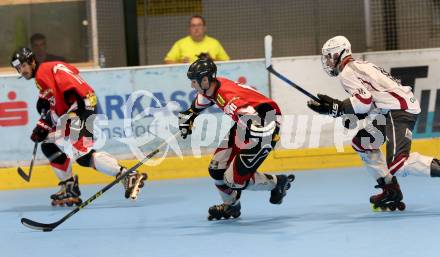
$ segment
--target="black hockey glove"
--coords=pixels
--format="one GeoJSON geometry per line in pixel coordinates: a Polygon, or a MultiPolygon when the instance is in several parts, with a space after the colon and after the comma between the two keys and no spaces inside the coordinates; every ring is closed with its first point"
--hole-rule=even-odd
{"type": "Polygon", "coordinates": [[[46,139],[48,135],[50,130],[51,130],[51,126],[42,119],[40,119],[37,123],[36,127],[34,128],[31,136],[31,140],[35,142],[41,142],[46,139]]]}
{"type": "Polygon", "coordinates": [[[31,137],[31,140],[35,142],[41,142],[46,139],[53,125],[50,113],[50,111],[46,112],[42,111],[40,118],[35,127],[33,130],[31,137]]]}
{"type": "Polygon", "coordinates": [[[335,99],[326,95],[318,94],[319,102],[312,100],[308,101],[307,104],[309,108],[318,113],[321,114],[329,115],[333,117],[338,117],[344,114],[344,102],[346,101],[343,102],[337,99],[335,99]]]}
{"type": "Polygon", "coordinates": [[[178,116],[179,128],[180,132],[181,130],[181,135],[183,139],[186,139],[187,136],[191,134],[192,134],[192,129],[195,118],[199,115],[198,114],[194,109],[190,108],[188,110],[181,112],[180,111],[178,116]]]}

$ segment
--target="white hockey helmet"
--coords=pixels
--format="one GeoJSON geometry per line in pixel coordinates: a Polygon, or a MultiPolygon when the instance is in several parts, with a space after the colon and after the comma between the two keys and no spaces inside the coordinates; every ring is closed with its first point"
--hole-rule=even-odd
{"type": "Polygon", "coordinates": [[[322,54],[321,59],[323,68],[326,73],[330,76],[336,76],[340,73],[339,65],[343,59],[347,56],[351,55],[351,45],[347,38],[343,36],[335,36],[324,43],[322,50],[322,54]]]}

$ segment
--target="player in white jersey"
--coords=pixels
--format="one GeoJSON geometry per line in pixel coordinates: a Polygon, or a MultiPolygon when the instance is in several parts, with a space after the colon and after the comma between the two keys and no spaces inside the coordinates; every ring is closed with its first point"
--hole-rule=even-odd
{"type": "MultiPolygon", "coordinates": [[[[355,115],[359,118],[366,118],[368,124],[356,134],[352,141],[353,148],[357,151],[370,173],[378,182],[377,188],[381,188],[383,193],[370,197],[370,201],[375,208],[395,210],[397,208],[401,210],[405,209],[402,192],[395,176],[417,175],[422,176],[440,177],[440,161],[436,158],[425,156],[415,152],[410,153],[413,130],[420,110],[419,102],[414,96],[410,87],[401,85],[400,81],[396,79],[383,69],[369,62],[354,60],[351,54],[351,45],[347,38],[339,35],[330,39],[322,46],[322,64],[324,69],[330,76],[339,77],[341,84],[350,97],[342,101],[324,95],[318,94],[320,101],[308,101],[308,107],[321,114],[327,114],[334,117],[355,115]],[[379,148],[386,139],[386,159],[379,148]]],[[[345,120],[344,126],[350,126],[350,120],[345,120]]]]}

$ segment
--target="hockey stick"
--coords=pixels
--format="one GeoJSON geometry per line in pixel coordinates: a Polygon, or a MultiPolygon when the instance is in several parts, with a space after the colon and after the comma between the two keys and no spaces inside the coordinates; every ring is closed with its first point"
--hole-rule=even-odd
{"type": "Polygon", "coordinates": [[[38,142],[35,142],[34,148],[33,151],[32,158],[30,164],[29,171],[29,175],[27,175],[21,167],[17,167],[17,171],[20,176],[26,181],[29,182],[30,180],[33,168],[35,159],[36,158],[36,154],[38,147],[38,142]]]}
{"type": "Polygon", "coordinates": [[[267,70],[274,75],[285,82],[301,92],[302,93],[312,99],[318,102],[321,102],[318,98],[307,91],[284,76],[278,72],[274,69],[271,62],[272,54],[272,36],[270,35],[266,35],[264,39],[265,55],[265,65],[267,70]]]}
{"type": "Polygon", "coordinates": [[[131,172],[138,168],[148,160],[158,153],[162,147],[166,145],[171,140],[175,138],[181,132],[179,131],[167,139],[160,145],[154,150],[147,155],[140,161],[129,169],[122,175],[106,186],[100,190],[84,202],[73,210],[71,211],[59,220],[53,223],[40,223],[26,218],[22,218],[21,222],[23,225],[32,229],[38,230],[46,232],[50,232],[65,221],[99,197],[108,190],[118,183],[123,179],[131,172]]]}

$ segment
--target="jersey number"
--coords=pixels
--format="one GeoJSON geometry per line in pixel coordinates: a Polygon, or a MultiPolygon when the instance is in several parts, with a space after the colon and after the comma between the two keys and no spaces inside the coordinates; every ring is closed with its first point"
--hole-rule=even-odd
{"type": "Polygon", "coordinates": [[[53,67],[53,71],[55,74],[59,70],[66,72],[66,73],[74,78],[80,84],[86,83],[85,82],[80,76],[76,74],[64,65],[62,64],[58,64],[53,67]]]}
{"type": "Polygon", "coordinates": [[[378,70],[384,75],[390,79],[395,82],[400,86],[402,86],[401,83],[401,81],[392,76],[392,75],[382,68],[377,66],[372,66],[378,70]]]}

